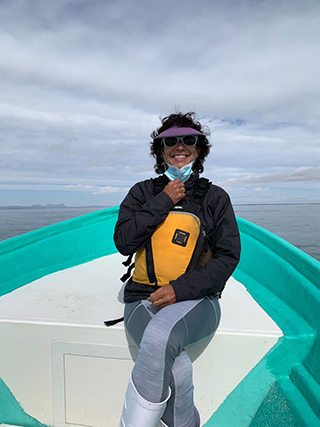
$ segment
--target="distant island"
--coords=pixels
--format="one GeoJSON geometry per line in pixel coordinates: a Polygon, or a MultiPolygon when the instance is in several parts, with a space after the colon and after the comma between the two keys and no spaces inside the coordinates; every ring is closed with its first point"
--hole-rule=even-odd
{"type": "Polygon", "coordinates": [[[21,206],[17,205],[7,206],[0,206],[0,210],[11,210],[32,209],[77,209],[81,208],[100,209],[105,209],[111,207],[109,206],[101,206],[97,205],[83,206],[76,206],[78,207],[72,206],[67,206],[62,203],[58,204],[50,204],[44,205],[36,204],[29,206],[21,206]]]}

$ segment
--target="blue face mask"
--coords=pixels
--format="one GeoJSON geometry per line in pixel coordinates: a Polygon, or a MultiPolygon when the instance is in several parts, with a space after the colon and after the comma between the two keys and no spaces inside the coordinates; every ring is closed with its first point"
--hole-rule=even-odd
{"type": "Polygon", "coordinates": [[[192,173],[192,166],[193,162],[189,162],[191,163],[187,164],[181,168],[180,169],[175,166],[167,164],[169,168],[163,173],[170,179],[168,180],[172,181],[176,179],[180,179],[184,184],[186,182],[192,173]]]}

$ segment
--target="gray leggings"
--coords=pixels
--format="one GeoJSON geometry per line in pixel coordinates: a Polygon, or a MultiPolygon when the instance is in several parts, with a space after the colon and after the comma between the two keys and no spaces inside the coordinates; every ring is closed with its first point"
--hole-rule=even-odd
{"type": "Polygon", "coordinates": [[[201,299],[184,301],[173,304],[160,309],[146,300],[126,304],[124,313],[126,330],[139,348],[138,356],[132,374],[132,379],[139,394],[147,400],[153,402],[162,402],[168,395],[168,387],[170,386],[172,393],[162,420],[169,426],[190,427],[195,427],[195,421],[193,397],[192,367],[190,359],[185,349],[211,339],[217,329],[220,319],[220,308],[218,299],[205,297],[201,299]]]}

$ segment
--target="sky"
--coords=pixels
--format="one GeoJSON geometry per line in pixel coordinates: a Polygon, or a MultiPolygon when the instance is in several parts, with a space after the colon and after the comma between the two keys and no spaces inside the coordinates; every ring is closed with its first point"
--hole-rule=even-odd
{"type": "Polygon", "coordinates": [[[211,152],[205,163],[204,176],[227,191],[234,203],[320,203],[320,24],[320,2],[307,0],[274,1],[244,0],[178,0],[174,1],[130,0],[1,0],[0,8],[0,206],[63,203],[68,206],[97,205],[104,207],[118,205],[134,183],[156,176],[153,168],[154,160],[149,153],[150,133],[160,126],[160,119],[176,111],[195,111],[201,123],[211,129],[211,152]]]}

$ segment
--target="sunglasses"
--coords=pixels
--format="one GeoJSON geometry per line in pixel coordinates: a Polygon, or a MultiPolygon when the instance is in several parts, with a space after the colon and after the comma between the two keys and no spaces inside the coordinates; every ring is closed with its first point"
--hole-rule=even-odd
{"type": "Polygon", "coordinates": [[[183,145],[187,147],[191,147],[196,145],[198,141],[198,136],[196,135],[187,135],[185,136],[170,136],[161,138],[161,141],[163,145],[167,148],[173,148],[178,145],[179,141],[181,141],[183,145]]]}

